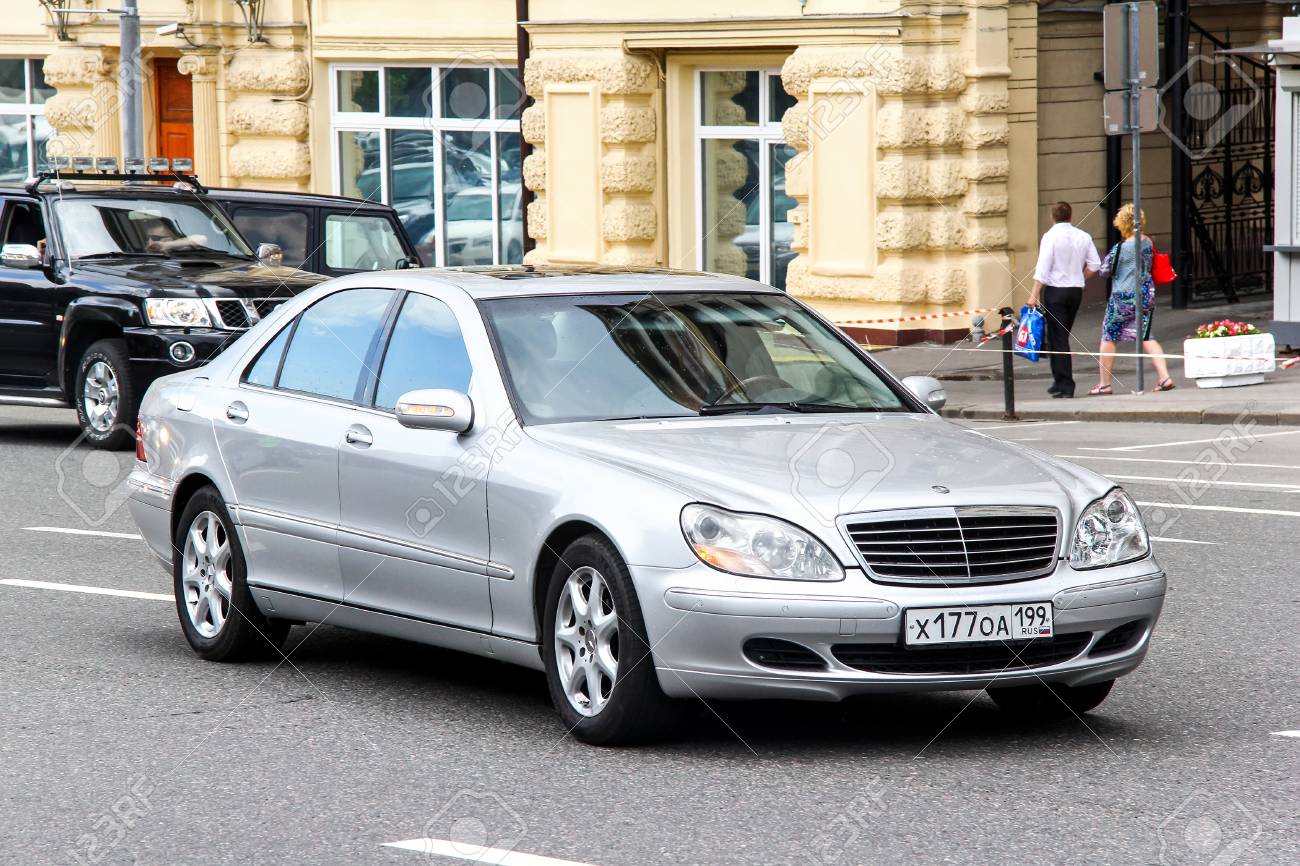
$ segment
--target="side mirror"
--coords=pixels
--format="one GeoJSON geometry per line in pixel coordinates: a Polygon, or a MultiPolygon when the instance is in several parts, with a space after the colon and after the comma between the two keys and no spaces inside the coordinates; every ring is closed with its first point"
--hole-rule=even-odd
{"type": "Polygon", "coordinates": [[[41,255],[36,245],[11,243],[12,244],[4,244],[0,252],[0,262],[6,267],[21,269],[38,269],[42,267],[41,255]]]}
{"type": "Polygon", "coordinates": [[[283,250],[278,244],[270,243],[260,243],[256,250],[256,257],[262,264],[270,266],[279,266],[283,264],[283,250]]]}
{"type": "Polygon", "coordinates": [[[419,429],[442,430],[459,434],[468,431],[473,423],[473,404],[468,395],[457,391],[445,389],[420,389],[405,393],[399,399],[395,408],[396,417],[402,426],[419,429]]]}
{"type": "Polygon", "coordinates": [[[946,392],[943,385],[935,378],[927,376],[910,376],[902,379],[902,384],[929,407],[937,412],[946,405],[946,392]]]}

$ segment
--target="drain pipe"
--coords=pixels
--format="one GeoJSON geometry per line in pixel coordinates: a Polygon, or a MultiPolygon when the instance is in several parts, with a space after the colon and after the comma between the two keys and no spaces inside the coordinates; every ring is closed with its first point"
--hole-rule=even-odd
{"type": "MultiPolygon", "coordinates": [[[[533,103],[531,97],[527,94],[525,84],[525,67],[530,54],[530,37],[523,24],[529,17],[529,0],[515,0],[517,39],[517,75],[521,92],[520,113],[533,103]]],[[[534,194],[523,182],[523,163],[532,152],[532,145],[524,138],[521,123],[520,142],[520,193],[521,197],[523,249],[524,254],[535,248],[535,243],[529,231],[528,220],[528,207],[534,199],[534,194]]]]}

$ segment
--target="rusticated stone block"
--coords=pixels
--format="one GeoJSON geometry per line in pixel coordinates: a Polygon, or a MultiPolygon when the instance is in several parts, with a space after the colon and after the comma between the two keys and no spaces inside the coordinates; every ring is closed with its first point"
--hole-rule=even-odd
{"type": "Polygon", "coordinates": [[[527,205],[527,223],[529,236],[538,241],[544,241],[547,236],[547,209],[544,195],[538,195],[527,205]]]}
{"type": "Polygon", "coordinates": [[[230,172],[234,177],[243,178],[295,179],[309,176],[311,172],[310,148],[304,142],[286,141],[241,141],[231,147],[229,153],[230,172]]]}
{"type": "Polygon", "coordinates": [[[966,126],[965,133],[965,146],[976,148],[1004,145],[1009,141],[1009,125],[1005,116],[974,116],[966,126]]]}
{"type": "Polygon", "coordinates": [[[649,156],[628,154],[621,151],[613,151],[605,154],[601,162],[601,186],[604,191],[619,193],[650,193],[654,192],[657,175],[657,164],[654,158],[649,156]]]}
{"type": "Polygon", "coordinates": [[[298,102],[277,102],[266,99],[254,100],[242,100],[232,103],[226,111],[230,131],[242,135],[282,136],[297,138],[306,135],[309,127],[309,113],[306,105],[298,102]]]}
{"type": "Polygon", "coordinates": [[[656,117],[652,108],[621,105],[607,105],[600,110],[600,131],[602,143],[633,143],[654,141],[656,134],[656,117]]]}
{"type": "Polygon", "coordinates": [[[546,186],[546,166],[545,151],[539,147],[535,147],[532,153],[524,159],[522,169],[523,180],[527,189],[537,192],[545,190],[546,186]]]}
{"type": "Polygon", "coordinates": [[[886,148],[909,148],[957,146],[964,142],[966,115],[959,108],[918,108],[898,103],[888,103],[879,111],[877,120],[878,124],[877,145],[886,148]]]}
{"type": "Polygon", "coordinates": [[[907,161],[900,159],[888,159],[877,163],[877,197],[883,199],[920,199],[929,200],[950,198],[963,195],[970,183],[963,175],[963,162],[957,159],[949,159],[930,161],[907,161]]]}
{"type": "Polygon", "coordinates": [[[535,145],[544,144],[546,136],[546,120],[543,102],[538,102],[524,110],[521,115],[521,133],[524,140],[535,145]]]}
{"type": "Polygon", "coordinates": [[[939,304],[948,305],[964,303],[968,295],[969,281],[965,270],[938,264],[905,265],[901,263],[891,263],[881,267],[873,277],[834,277],[813,273],[806,256],[801,256],[791,262],[787,274],[787,287],[790,292],[800,297],[902,304],[939,304]]]}
{"type": "Polygon", "coordinates": [[[998,159],[987,160],[981,159],[969,160],[962,163],[962,177],[972,181],[979,181],[1006,178],[1010,173],[1010,164],[1008,160],[998,159]]]}
{"type": "Polygon", "coordinates": [[[611,242],[650,241],[656,237],[657,225],[657,215],[653,203],[634,201],[632,202],[615,202],[605,205],[602,212],[602,234],[605,240],[611,242]]]}
{"type": "Polygon", "coordinates": [[[966,111],[973,114],[998,114],[1005,113],[1009,107],[1009,95],[1003,88],[1002,92],[978,92],[970,90],[963,94],[959,101],[962,108],[966,111]]]}
{"type": "Polygon", "coordinates": [[[891,210],[879,214],[876,223],[876,244],[879,249],[893,251],[959,249],[963,247],[964,227],[960,213],[950,209],[913,211],[891,210]]]}
{"type": "Polygon", "coordinates": [[[75,129],[93,129],[100,120],[105,110],[112,110],[112,106],[102,106],[93,97],[91,91],[83,90],[71,90],[64,92],[59,92],[50,97],[45,104],[45,115],[48,122],[56,129],[61,131],[75,129]]]}
{"type": "Polygon", "coordinates": [[[308,63],[301,52],[246,47],[233,56],[226,73],[226,85],[229,90],[280,93],[298,93],[305,89],[309,81],[308,63]]]}
{"type": "Polygon", "coordinates": [[[962,204],[962,211],[967,214],[981,216],[1004,214],[1008,211],[1009,197],[1004,194],[996,194],[982,193],[977,190],[972,190],[966,197],[962,204]]]}
{"type": "Polygon", "coordinates": [[[657,255],[653,246],[648,244],[619,244],[608,249],[603,257],[604,262],[615,267],[637,268],[654,267],[662,264],[657,255]]]}
{"type": "Polygon", "coordinates": [[[61,89],[70,87],[85,86],[112,76],[116,73],[116,53],[103,50],[57,49],[46,57],[43,67],[44,77],[47,83],[61,89]]]}
{"type": "Polygon", "coordinates": [[[801,100],[786,111],[781,120],[782,131],[786,142],[791,146],[801,151],[807,150],[809,137],[808,104],[801,100]]]}
{"type": "Polygon", "coordinates": [[[658,86],[658,70],[654,62],[643,56],[625,54],[621,52],[577,53],[539,51],[528,59],[525,69],[525,86],[529,94],[538,97],[542,96],[547,83],[597,82],[602,93],[608,95],[623,95],[653,92],[658,86]]]}
{"type": "Polygon", "coordinates": [[[961,56],[902,56],[900,47],[875,44],[854,49],[822,49],[814,47],[801,47],[787,59],[782,69],[782,80],[787,92],[800,95],[808,93],[812,81],[822,79],[867,79],[875,84],[878,92],[885,95],[924,94],[933,95],[958,93],[967,85],[961,56]]]}

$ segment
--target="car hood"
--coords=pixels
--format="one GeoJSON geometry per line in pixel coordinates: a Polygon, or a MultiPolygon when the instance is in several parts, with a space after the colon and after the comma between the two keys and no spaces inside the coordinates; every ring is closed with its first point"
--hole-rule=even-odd
{"type": "Polygon", "coordinates": [[[1101,476],[1053,457],[994,439],[929,414],[882,414],[729,416],[629,422],[582,422],[528,427],[529,434],[543,443],[654,479],[695,499],[738,510],[774,514],[809,527],[832,526],[839,515],[887,509],[967,505],[1043,505],[1057,507],[1066,521],[1113,485],[1101,476]]]}
{"type": "Polygon", "coordinates": [[[143,259],[123,262],[89,262],[77,264],[74,273],[89,274],[154,290],[158,295],[184,297],[233,297],[248,298],[295,295],[324,280],[323,276],[288,267],[274,267],[255,262],[233,261],[218,263],[179,259],[143,259]]]}

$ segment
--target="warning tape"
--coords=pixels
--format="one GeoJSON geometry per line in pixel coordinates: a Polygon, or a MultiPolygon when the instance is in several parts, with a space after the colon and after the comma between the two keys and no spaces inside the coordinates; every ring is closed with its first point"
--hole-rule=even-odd
{"type": "Polygon", "coordinates": [[[834,322],[838,326],[853,326],[873,324],[882,324],[962,317],[992,312],[999,312],[1000,308],[981,308],[949,312],[876,319],[859,319],[834,322]]]}
{"type": "MultiPolygon", "coordinates": [[[[1168,353],[1148,353],[1116,352],[1110,353],[1071,351],[1038,350],[1038,355],[1066,355],[1098,359],[1102,357],[1127,358],[1145,358],[1186,359],[1186,354],[1168,353]]],[[[1008,329],[988,335],[980,340],[978,347],[943,346],[907,346],[909,350],[922,350],[952,352],[979,352],[987,354],[1018,354],[1020,350],[1011,349],[983,348],[984,344],[1001,335],[1008,329]]],[[[1274,361],[1280,369],[1290,369],[1300,364],[1300,356],[1285,358],[1279,356],[1248,355],[1244,356],[1215,356],[1213,360],[1274,361]]]]}

